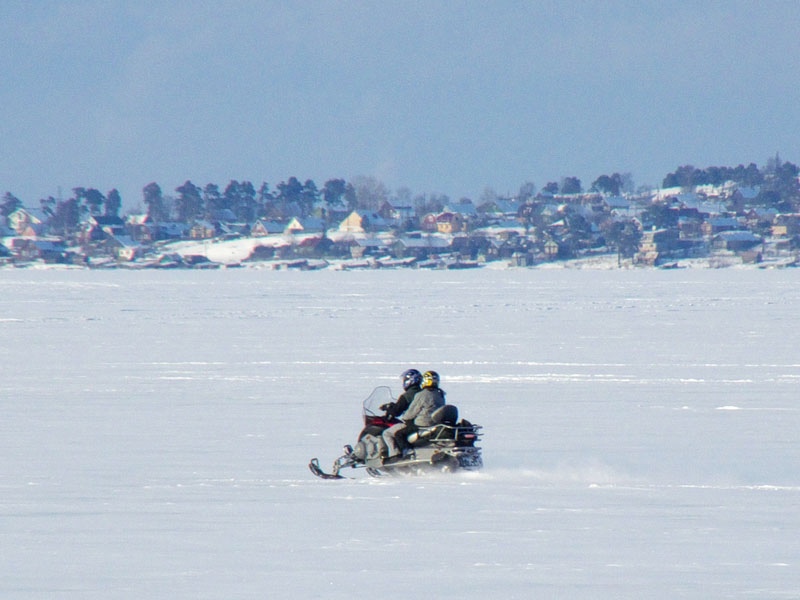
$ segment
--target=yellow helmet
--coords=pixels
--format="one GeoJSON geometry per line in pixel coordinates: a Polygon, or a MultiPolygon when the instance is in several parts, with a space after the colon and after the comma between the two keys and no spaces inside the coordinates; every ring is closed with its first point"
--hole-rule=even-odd
{"type": "Polygon", "coordinates": [[[426,371],[422,376],[422,388],[438,388],[440,379],[438,374],[434,371],[426,371]]]}

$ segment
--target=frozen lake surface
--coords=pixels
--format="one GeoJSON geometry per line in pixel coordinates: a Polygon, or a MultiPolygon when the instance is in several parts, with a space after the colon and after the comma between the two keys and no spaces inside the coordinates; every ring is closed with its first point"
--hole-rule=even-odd
{"type": "Polygon", "coordinates": [[[4,599],[399,598],[800,598],[800,354],[800,271],[738,270],[653,271],[488,270],[461,272],[282,272],[251,270],[132,272],[0,270],[0,457],[0,596],[4,599]],[[399,391],[399,373],[410,366],[439,371],[450,402],[458,405],[463,416],[484,426],[484,471],[462,475],[377,479],[355,470],[351,481],[325,481],[314,478],[305,465],[315,455],[325,468],[360,431],[360,403],[377,384],[399,391]]]}

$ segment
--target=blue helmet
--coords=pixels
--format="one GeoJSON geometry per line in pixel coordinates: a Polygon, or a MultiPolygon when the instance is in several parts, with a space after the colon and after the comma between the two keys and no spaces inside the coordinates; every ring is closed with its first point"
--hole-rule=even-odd
{"type": "Polygon", "coordinates": [[[407,390],[414,385],[419,386],[422,380],[422,375],[418,370],[414,369],[408,369],[401,374],[402,385],[404,390],[407,390]]]}

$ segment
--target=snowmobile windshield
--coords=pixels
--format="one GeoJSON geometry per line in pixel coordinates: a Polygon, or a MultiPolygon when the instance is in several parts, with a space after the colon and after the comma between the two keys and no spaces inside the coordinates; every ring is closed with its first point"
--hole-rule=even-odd
{"type": "Polygon", "coordinates": [[[380,386],[375,388],[369,396],[363,401],[363,412],[365,417],[378,417],[383,415],[384,411],[380,409],[380,406],[389,403],[394,402],[395,400],[389,387],[385,386],[380,386]]]}

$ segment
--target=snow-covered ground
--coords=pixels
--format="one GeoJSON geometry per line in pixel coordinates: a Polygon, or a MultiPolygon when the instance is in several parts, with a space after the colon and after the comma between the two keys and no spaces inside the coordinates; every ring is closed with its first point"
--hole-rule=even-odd
{"type": "Polygon", "coordinates": [[[800,274],[795,270],[539,270],[302,272],[247,269],[208,271],[44,271],[0,270],[0,524],[0,595],[3,599],[402,598],[800,598],[800,347],[797,326],[800,309],[800,274]],[[473,474],[375,480],[358,471],[352,481],[319,481],[305,467],[314,455],[326,468],[360,429],[360,402],[376,384],[398,389],[398,374],[409,366],[438,369],[449,398],[465,417],[485,426],[484,471],[473,474]]]}

